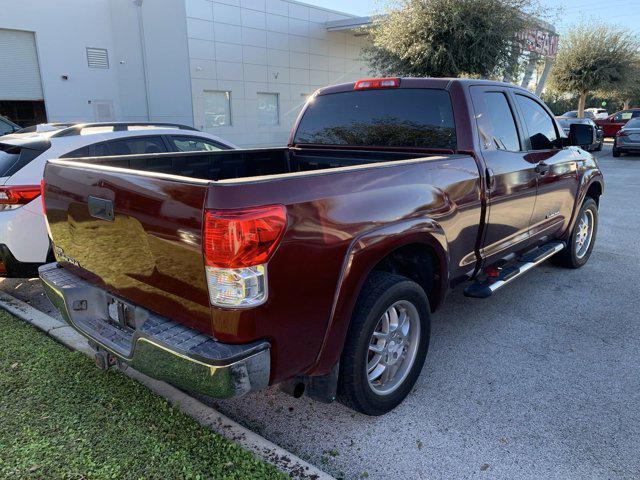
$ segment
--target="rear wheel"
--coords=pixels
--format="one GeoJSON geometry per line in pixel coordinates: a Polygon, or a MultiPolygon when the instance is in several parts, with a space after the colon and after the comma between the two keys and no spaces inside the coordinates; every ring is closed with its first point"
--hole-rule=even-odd
{"type": "Polygon", "coordinates": [[[556,264],[570,268],[578,268],[586,264],[592,252],[595,242],[598,223],[598,208],[597,204],[593,198],[587,198],[579,211],[578,216],[571,235],[569,239],[567,247],[552,258],[556,264]]]}
{"type": "Polygon", "coordinates": [[[341,358],[338,391],[339,400],[351,408],[367,415],[381,415],[393,409],[409,394],[423,367],[429,343],[430,327],[429,309],[427,296],[419,285],[405,277],[385,272],[373,272],[367,280],[358,299],[341,358]]]}
{"type": "Polygon", "coordinates": [[[612,152],[613,157],[615,157],[617,158],[621,156],[621,151],[617,148],[614,145],[612,152]]]}

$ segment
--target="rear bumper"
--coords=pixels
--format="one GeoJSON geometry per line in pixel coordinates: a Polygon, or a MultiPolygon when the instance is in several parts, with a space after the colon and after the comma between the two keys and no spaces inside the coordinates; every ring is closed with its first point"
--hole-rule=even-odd
{"type": "Polygon", "coordinates": [[[223,344],[206,335],[113,296],[106,291],[94,286],[55,263],[40,266],[39,273],[47,296],[69,324],[87,338],[119,359],[151,377],[165,381],[185,390],[219,398],[235,397],[268,386],[270,373],[270,344],[264,341],[241,345],[223,344]],[[119,327],[110,319],[109,304],[118,305],[135,328],[119,327]]]}

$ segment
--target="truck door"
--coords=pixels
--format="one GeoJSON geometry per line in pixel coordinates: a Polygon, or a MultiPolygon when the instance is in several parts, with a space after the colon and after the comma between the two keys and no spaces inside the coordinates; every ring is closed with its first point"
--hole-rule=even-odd
{"type": "Polygon", "coordinates": [[[470,88],[475,114],[481,151],[487,170],[486,174],[488,183],[486,227],[480,253],[488,263],[528,244],[530,221],[535,206],[537,179],[536,164],[528,157],[525,145],[524,133],[519,130],[512,98],[504,88],[475,86],[470,88]]]}
{"type": "Polygon", "coordinates": [[[535,98],[519,92],[513,94],[527,134],[526,143],[528,161],[535,165],[538,185],[536,203],[531,220],[530,231],[532,241],[541,241],[556,237],[568,227],[574,207],[579,182],[578,165],[581,155],[587,155],[572,147],[562,148],[560,137],[556,123],[548,110],[535,98]]]}

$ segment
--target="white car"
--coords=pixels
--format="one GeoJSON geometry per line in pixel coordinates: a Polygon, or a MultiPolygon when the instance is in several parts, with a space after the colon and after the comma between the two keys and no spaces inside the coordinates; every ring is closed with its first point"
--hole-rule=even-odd
{"type": "Polygon", "coordinates": [[[52,259],[40,195],[41,184],[46,160],[58,158],[74,158],[137,154],[159,154],[170,152],[228,150],[238,147],[213,135],[183,125],[155,123],[87,123],[81,124],[44,124],[24,129],[18,132],[0,137],[0,273],[10,277],[23,277],[37,274],[37,266],[52,259]]]}
{"type": "Polygon", "coordinates": [[[588,108],[590,109],[586,109],[586,111],[591,111],[594,115],[595,119],[601,119],[608,118],[609,115],[606,109],[600,108],[588,108]]]}

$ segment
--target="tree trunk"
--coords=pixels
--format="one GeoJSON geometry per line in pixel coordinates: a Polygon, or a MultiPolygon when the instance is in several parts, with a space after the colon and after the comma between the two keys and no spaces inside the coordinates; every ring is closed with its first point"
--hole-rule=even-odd
{"type": "Polygon", "coordinates": [[[578,108],[578,118],[584,118],[584,112],[586,104],[587,92],[588,91],[584,91],[580,93],[578,108]]]}
{"type": "Polygon", "coordinates": [[[625,100],[623,104],[623,110],[628,110],[630,107],[630,102],[629,100],[625,100]]]}

